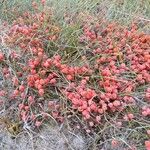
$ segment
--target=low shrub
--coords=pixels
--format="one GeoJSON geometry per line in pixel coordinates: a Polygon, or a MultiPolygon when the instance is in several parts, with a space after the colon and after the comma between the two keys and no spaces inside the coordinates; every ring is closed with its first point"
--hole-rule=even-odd
{"type": "MultiPolygon", "coordinates": [[[[108,115],[113,116],[114,114],[120,112],[118,117],[121,121],[116,121],[116,126],[122,126],[122,123],[136,120],[138,116],[131,111],[130,108],[137,108],[140,115],[146,119],[150,116],[150,109],[149,105],[150,99],[150,35],[138,31],[138,27],[135,22],[129,27],[125,27],[113,22],[101,21],[94,23],[86,23],[81,25],[81,33],[77,40],[78,40],[80,49],[74,53],[79,53],[79,56],[75,61],[65,60],[65,48],[62,50],[59,46],[55,47],[54,45],[60,41],[61,26],[53,21],[52,11],[45,9],[39,13],[37,3],[32,3],[36,13],[26,12],[14,21],[13,25],[9,26],[5,24],[3,25],[8,28],[7,36],[4,36],[5,43],[9,46],[8,51],[1,49],[0,54],[0,60],[1,70],[5,84],[0,92],[1,99],[0,103],[2,107],[6,103],[15,103],[16,105],[17,114],[23,123],[29,123],[37,127],[41,126],[43,122],[50,117],[61,123],[71,115],[74,115],[80,118],[86,124],[88,133],[99,125],[105,124],[107,114],[108,115]],[[4,101],[6,97],[8,101],[4,101]]],[[[46,1],[42,1],[43,6],[46,1]]],[[[146,141],[146,146],[149,144],[146,141]]],[[[116,141],[112,143],[115,145],[116,141]]]]}

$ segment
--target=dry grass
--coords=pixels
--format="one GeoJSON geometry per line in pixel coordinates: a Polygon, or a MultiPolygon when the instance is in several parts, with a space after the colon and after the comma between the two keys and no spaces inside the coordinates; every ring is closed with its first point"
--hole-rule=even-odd
{"type": "Polygon", "coordinates": [[[38,131],[38,133],[32,131],[32,132],[28,130],[25,130],[16,136],[15,139],[10,137],[11,136],[4,131],[1,131],[0,134],[0,149],[9,150],[17,150],[15,149],[22,150],[27,150],[25,149],[32,150],[40,150],[38,149],[47,150],[83,150],[87,149],[88,145],[88,139],[87,139],[79,133],[74,134],[76,133],[69,132],[64,130],[65,131],[60,131],[60,128],[58,127],[43,126],[43,128],[38,131]]]}

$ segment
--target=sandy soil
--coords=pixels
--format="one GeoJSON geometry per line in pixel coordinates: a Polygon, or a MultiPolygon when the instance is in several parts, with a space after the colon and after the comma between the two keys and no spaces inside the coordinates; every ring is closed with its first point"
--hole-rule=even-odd
{"type": "Polygon", "coordinates": [[[0,150],[84,150],[88,149],[87,145],[87,139],[82,136],[79,134],[75,134],[71,132],[66,132],[60,131],[58,127],[46,127],[43,129],[41,129],[39,133],[32,133],[29,131],[25,131],[21,133],[14,138],[12,138],[10,134],[6,131],[4,130],[0,131],[0,150]]]}

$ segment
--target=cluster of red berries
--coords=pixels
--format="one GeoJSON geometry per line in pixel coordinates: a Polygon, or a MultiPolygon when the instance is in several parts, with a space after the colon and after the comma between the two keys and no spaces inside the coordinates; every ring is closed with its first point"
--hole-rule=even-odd
{"type": "MultiPolygon", "coordinates": [[[[48,117],[49,113],[56,119],[60,121],[64,119],[61,115],[61,105],[52,101],[48,102],[45,100],[40,101],[41,97],[45,99],[50,95],[49,90],[56,94],[56,87],[58,94],[62,94],[67,99],[73,110],[78,112],[77,114],[81,115],[83,119],[87,121],[90,127],[93,127],[97,124],[101,123],[105,114],[125,110],[128,105],[132,104],[136,105],[136,101],[134,95],[138,90],[138,88],[143,86],[146,87],[150,82],[150,53],[149,49],[150,45],[150,36],[143,33],[139,33],[137,29],[138,28],[134,23],[130,28],[126,28],[114,23],[103,24],[103,23],[87,25],[84,25],[82,34],[79,39],[80,45],[87,53],[76,61],[81,61],[86,60],[80,65],[70,64],[61,57],[62,51],[58,54],[54,54],[50,57],[45,51],[45,42],[54,42],[58,37],[60,28],[49,23],[51,22],[45,12],[39,13],[34,15],[27,12],[24,15],[15,21],[10,30],[6,39],[7,44],[12,47],[19,46],[22,51],[18,53],[13,51],[8,61],[16,65],[12,70],[17,72],[14,74],[5,60],[5,55],[0,52],[0,62],[2,62],[2,72],[5,78],[11,77],[12,81],[11,82],[14,89],[11,96],[11,99],[20,99],[19,110],[20,116],[23,121],[34,120],[36,126],[40,126],[43,120],[38,120],[39,113],[44,118],[48,117]],[[46,103],[47,105],[45,110],[46,103]]],[[[145,87],[144,100],[149,103],[150,97],[150,89],[145,87]]],[[[150,115],[149,107],[142,107],[142,115],[146,117],[150,115]]],[[[126,121],[130,121],[135,118],[134,114],[129,113],[122,118],[126,121]]],[[[32,4],[36,9],[36,2],[32,4]]],[[[41,3],[45,4],[44,0],[41,3]]]]}
{"type": "Polygon", "coordinates": [[[146,100],[150,101],[150,88],[148,88],[147,87],[145,96],[146,100]]]}
{"type": "MultiPolygon", "coordinates": [[[[94,79],[98,86],[99,84],[99,89],[94,90],[95,88],[91,89],[97,98],[97,101],[92,98],[94,102],[94,111],[98,111],[97,115],[101,115],[106,111],[114,111],[123,110],[127,105],[131,103],[135,105],[137,104],[134,98],[134,93],[138,92],[138,87],[145,85],[149,85],[150,81],[150,53],[149,49],[150,45],[150,36],[146,34],[142,33],[138,33],[138,28],[135,23],[129,28],[125,28],[118,25],[114,23],[110,23],[104,28],[104,24],[100,24],[85,26],[83,28],[83,33],[79,39],[80,43],[84,45],[87,49],[93,53],[95,59],[94,62],[90,61],[91,58],[89,58],[89,63],[92,63],[90,67],[93,72],[92,76],[99,77],[94,79]],[[95,64],[93,68],[93,63],[95,64]]],[[[72,93],[76,96],[70,98],[70,94],[66,93],[68,99],[72,99],[76,98],[81,102],[72,101],[73,108],[76,102],[78,106],[74,107],[81,111],[80,108],[83,104],[81,103],[88,103],[88,100],[85,99],[79,100],[82,96],[78,91],[72,93]]],[[[88,120],[90,117],[88,116],[94,116],[90,108],[82,109],[82,114],[86,113],[88,120]]],[[[129,113],[129,114],[124,116],[125,121],[131,121],[134,117],[134,115],[129,113]]],[[[149,115],[149,108],[143,110],[142,114],[145,116],[149,115]]],[[[145,99],[149,100],[149,88],[147,88],[146,91],[145,99]]],[[[87,87],[92,85],[88,85],[82,89],[86,92],[87,87]]],[[[93,106],[91,102],[85,107],[93,106]]],[[[88,61],[88,55],[86,59],[88,61]]],[[[77,89],[77,87],[74,88],[77,89]]]]}
{"type": "Polygon", "coordinates": [[[146,116],[150,116],[150,107],[146,106],[143,106],[142,109],[142,115],[146,117],[146,116]]]}
{"type": "MultiPolygon", "coordinates": [[[[0,68],[4,78],[4,82],[8,82],[8,87],[3,86],[3,89],[0,89],[0,108],[7,101],[15,103],[18,107],[18,115],[22,121],[26,123],[31,122],[37,127],[41,126],[44,120],[48,119],[50,117],[62,123],[66,114],[70,117],[72,112],[85,121],[85,128],[87,133],[89,133],[97,126],[105,122],[105,116],[106,118],[108,113],[110,116],[116,112],[122,112],[118,114],[119,121],[115,120],[115,125],[119,128],[123,126],[123,121],[133,121],[137,119],[136,114],[135,114],[127,109],[131,107],[139,107],[142,115],[145,120],[150,116],[150,107],[146,104],[150,104],[150,35],[138,31],[138,27],[135,23],[128,27],[124,27],[116,23],[112,22],[85,23],[81,28],[82,32],[78,40],[80,45],[76,46],[80,48],[81,57],[76,58],[77,63],[71,62],[63,58],[65,52],[61,49],[55,53],[52,49],[52,54],[47,53],[45,49],[47,43],[59,42],[58,37],[59,39],[60,28],[51,21],[51,12],[47,12],[45,5],[46,1],[45,0],[41,0],[43,11],[39,13],[38,4],[35,2],[32,3],[35,13],[26,12],[20,17],[14,21],[4,40],[9,47],[11,52],[5,52],[0,49],[0,68]],[[140,105],[137,99],[144,100],[140,105]],[[7,88],[12,86],[13,90],[9,88],[7,88]],[[61,99],[65,99],[65,102],[61,99]]],[[[114,149],[120,145],[119,141],[114,139],[111,144],[114,149]]],[[[150,142],[148,139],[145,143],[146,150],[150,150],[150,142]]],[[[150,135],[150,131],[147,130],[148,137],[150,135]]],[[[76,128],[80,128],[79,123],[76,128]]]]}
{"type": "MultiPolygon", "coordinates": [[[[46,111],[41,104],[37,98],[45,97],[48,93],[50,87],[54,92],[58,82],[62,80],[68,80],[70,82],[74,80],[76,76],[86,74],[91,74],[90,68],[86,65],[73,67],[73,66],[63,63],[63,60],[60,55],[53,55],[52,57],[48,57],[44,51],[44,41],[55,41],[59,30],[59,28],[53,25],[47,24],[49,20],[44,12],[34,15],[26,12],[23,16],[16,20],[10,29],[8,33],[8,37],[6,39],[7,44],[12,47],[18,46],[22,49],[19,52],[15,51],[12,52],[9,61],[16,64],[14,67],[15,74],[11,72],[11,71],[6,61],[2,66],[3,70],[2,69],[3,74],[6,79],[12,78],[11,82],[14,89],[10,96],[10,100],[15,99],[20,99],[19,110],[20,116],[23,121],[34,120],[36,125],[40,122],[35,115],[39,114],[43,115],[46,111]],[[38,91],[38,95],[37,95],[32,91],[38,91]],[[26,54],[27,58],[25,60],[24,57],[26,54]],[[61,79],[62,75],[66,78],[61,79]]],[[[60,112],[58,108],[59,104],[56,105],[56,109],[54,106],[49,107],[48,103],[47,108],[48,112],[57,120],[62,122],[63,118],[60,114],[60,112]]],[[[4,54],[1,53],[1,61],[4,61],[4,54]]]]}
{"type": "MultiPolygon", "coordinates": [[[[56,106],[57,108],[51,107],[47,104],[47,109],[44,109],[43,104],[39,99],[41,97],[45,94],[45,90],[49,85],[53,87],[56,83],[58,77],[56,72],[50,69],[54,64],[54,59],[56,63],[60,56],[55,56],[51,59],[45,54],[44,49],[44,42],[51,42],[56,40],[58,36],[60,31],[59,27],[51,23],[51,13],[45,10],[44,6],[43,11],[39,13],[39,10],[35,10],[36,13],[25,12],[23,15],[14,21],[12,26],[10,27],[6,37],[5,38],[5,42],[9,45],[10,49],[13,49],[9,54],[5,52],[4,53],[0,51],[0,60],[3,77],[11,84],[14,90],[8,92],[9,88],[4,93],[2,89],[0,96],[5,97],[7,92],[9,97],[8,100],[17,100],[13,102],[19,103],[18,107],[21,120],[24,122],[31,120],[35,123],[36,126],[40,125],[40,122],[44,121],[38,118],[41,118],[45,119],[47,115],[51,115],[59,121],[62,121],[63,119],[60,114],[60,110],[58,108],[58,103],[56,106]],[[12,63],[13,68],[9,67],[9,63],[12,63]],[[39,96],[33,91],[38,90],[39,96]],[[19,52],[16,50],[16,46],[20,48],[19,52]],[[46,113],[49,112],[50,114],[46,113]]],[[[46,1],[42,0],[41,2],[43,6],[46,1]]],[[[8,25],[4,24],[4,28],[8,25]]],[[[33,4],[37,5],[35,2],[33,4]]]]}
{"type": "Polygon", "coordinates": [[[128,113],[130,114],[125,115],[123,119],[126,121],[132,121],[130,120],[134,119],[134,115],[132,113],[128,113]]]}

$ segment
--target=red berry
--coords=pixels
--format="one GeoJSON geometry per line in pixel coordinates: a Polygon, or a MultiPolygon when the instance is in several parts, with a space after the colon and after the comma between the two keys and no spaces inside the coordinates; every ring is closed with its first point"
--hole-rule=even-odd
{"type": "Polygon", "coordinates": [[[111,143],[112,147],[115,148],[118,146],[119,142],[117,140],[113,139],[111,143]]]}
{"type": "Polygon", "coordinates": [[[56,82],[57,82],[55,78],[52,79],[48,82],[51,84],[56,84],[56,82]]]}
{"type": "Polygon", "coordinates": [[[4,59],[4,57],[3,53],[0,52],[0,61],[1,63],[4,59]]]}
{"type": "Polygon", "coordinates": [[[43,53],[42,52],[38,52],[38,55],[40,58],[43,57],[43,53]]]}
{"type": "Polygon", "coordinates": [[[25,88],[22,84],[21,86],[20,84],[19,89],[21,92],[24,92],[25,88]]]}
{"type": "Polygon", "coordinates": [[[148,141],[145,141],[145,144],[146,150],[150,150],[150,140],[146,140],[148,141]]]}
{"type": "Polygon", "coordinates": [[[69,80],[73,80],[73,76],[72,75],[68,75],[65,77],[69,80]]]}
{"type": "Polygon", "coordinates": [[[120,101],[117,101],[117,100],[113,102],[113,105],[116,107],[120,106],[121,102],[120,104],[120,101]]]}
{"type": "Polygon", "coordinates": [[[13,94],[15,95],[13,96],[18,96],[19,95],[19,91],[18,90],[14,90],[13,94]]]}
{"type": "Polygon", "coordinates": [[[19,104],[18,108],[19,106],[19,110],[22,110],[24,108],[24,104],[19,104]]]}
{"type": "Polygon", "coordinates": [[[36,128],[37,127],[40,127],[42,123],[42,122],[37,120],[35,123],[36,128]]]}
{"type": "Polygon", "coordinates": [[[44,95],[44,89],[39,89],[39,95],[42,96],[44,95]]]}

